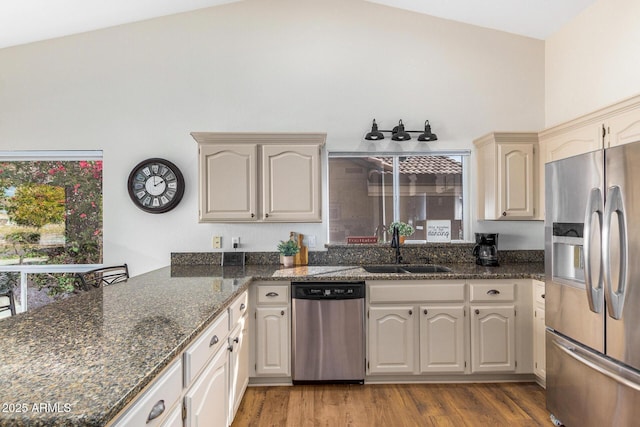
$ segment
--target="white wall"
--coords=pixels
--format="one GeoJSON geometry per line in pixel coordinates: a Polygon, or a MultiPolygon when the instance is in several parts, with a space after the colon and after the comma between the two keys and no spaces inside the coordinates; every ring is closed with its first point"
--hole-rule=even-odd
{"type": "MultiPolygon", "coordinates": [[[[212,235],[222,235],[227,250],[232,236],[240,236],[245,250],[275,250],[276,241],[287,238],[290,230],[316,235],[320,249],[325,242],[326,224],[232,225],[197,224],[197,150],[190,131],[281,131],[328,132],[327,149],[345,151],[370,149],[362,139],[374,116],[385,129],[402,119],[409,128],[420,128],[428,118],[440,140],[426,145],[408,144],[407,149],[429,149],[472,148],[471,140],[490,131],[539,130],[544,126],[544,42],[355,0],[248,0],[238,3],[12,48],[0,50],[0,150],[29,149],[104,149],[104,263],[129,262],[133,275],[168,264],[171,251],[210,251],[212,235]],[[126,189],[127,176],[134,165],[148,157],[164,157],[179,165],[188,185],[182,203],[170,213],[155,216],[140,211],[130,202],[126,189]]],[[[543,248],[542,223],[495,224],[474,222],[479,231],[501,231],[501,248],[543,248]]]]}
{"type": "Polygon", "coordinates": [[[555,125],[601,108],[613,103],[640,93],[640,24],[640,2],[636,0],[599,0],[546,41],[545,63],[546,67],[545,109],[546,113],[546,128],[555,125]]]}

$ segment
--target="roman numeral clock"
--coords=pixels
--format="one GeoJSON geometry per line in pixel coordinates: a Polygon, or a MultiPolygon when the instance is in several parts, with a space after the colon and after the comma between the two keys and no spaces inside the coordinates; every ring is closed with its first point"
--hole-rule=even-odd
{"type": "Polygon", "coordinates": [[[183,197],[185,184],[183,176],[181,172],[176,165],[167,160],[159,158],[153,158],[142,161],[134,167],[129,176],[128,181],[128,190],[130,197],[136,206],[144,211],[151,213],[164,213],[176,207],[183,197]]]}

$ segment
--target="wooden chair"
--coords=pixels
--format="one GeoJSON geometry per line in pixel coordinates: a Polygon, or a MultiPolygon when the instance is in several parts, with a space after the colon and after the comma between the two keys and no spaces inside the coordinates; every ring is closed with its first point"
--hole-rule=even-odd
{"type": "Polygon", "coordinates": [[[4,298],[8,298],[8,302],[5,303],[4,301],[0,302],[0,313],[9,310],[12,316],[16,315],[16,310],[13,290],[9,290],[3,291],[0,292],[0,301],[4,298]]]}
{"type": "Polygon", "coordinates": [[[128,267],[126,263],[125,264],[117,266],[104,267],[88,271],[84,273],[78,273],[76,274],[79,280],[82,289],[87,290],[93,287],[97,288],[128,280],[129,276],[128,267]]]}

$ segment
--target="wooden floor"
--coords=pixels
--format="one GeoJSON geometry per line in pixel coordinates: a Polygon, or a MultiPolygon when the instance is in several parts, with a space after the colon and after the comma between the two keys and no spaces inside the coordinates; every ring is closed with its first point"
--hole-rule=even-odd
{"type": "Polygon", "coordinates": [[[305,385],[269,387],[248,387],[232,427],[249,426],[329,426],[333,427],[348,426],[382,426],[386,427],[445,426],[552,426],[545,406],[545,390],[533,383],[494,383],[488,384],[405,384],[383,385],[305,385]]]}

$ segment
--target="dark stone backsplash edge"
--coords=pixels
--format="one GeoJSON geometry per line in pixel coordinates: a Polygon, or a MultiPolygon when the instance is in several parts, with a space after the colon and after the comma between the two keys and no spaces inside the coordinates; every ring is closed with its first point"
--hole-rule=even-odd
{"type": "MultiPolygon", "coordinates": [[[[387,245],[327,245],[326,251],[309,251],[309,265],[343,265],[386,264],[393,263],[395,258],[395,251],[387,245]]],[[[475,258],[472,253],[474,244],[406,244],[401,249],[404,262],[411,263],[445,264],[468,263],[475,263],[475,258]]],[[[171,265],[221,265],[222,252],[171,252],[171,265]]],[[[503,250],[499,252],[499,263],[544,263],[544,250],[503,250]]],[[[279,254],[275,252],[246,252],[246,264],[253,265],[279,265],[279,254]]]]}

